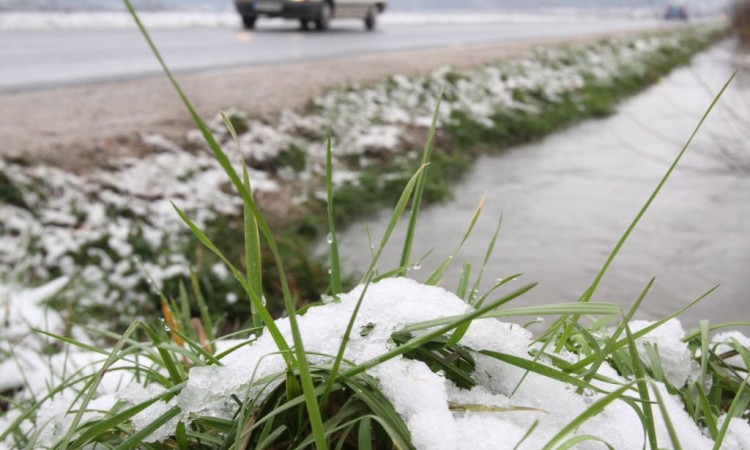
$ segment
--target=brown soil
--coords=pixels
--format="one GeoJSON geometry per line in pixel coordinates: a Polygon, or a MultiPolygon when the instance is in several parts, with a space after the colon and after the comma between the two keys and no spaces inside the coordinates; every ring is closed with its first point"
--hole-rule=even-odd
{"type": "MultiPolygon", "coordinates": [[[[158,76],[126,81],[4,95],[0,97],[0,156],[50,164],[75,172],[106,166],[114,157],[137,156],[150,150],[139,142],[143,133],[160,133],[181,143],[186,133],[195,126],[164,76],[158,76]]],[[[455,67],[470,67],[518,55],[536,46],[562,43],[558,40],[537,40],[528,42],[380,54],[180,75],[178,79],[201,114],[208,118],[220,111],[235,107],[249,112],[253,117],[270,117],[286,108],[302,108],[313,98],[331,88],[356,82],[365,83],[382,79],[391,74],[420,74],[447,65],[455,67]]],[[[567,43],[583,43],[601,39],[602,34],[564,41],[567,43]]]]}

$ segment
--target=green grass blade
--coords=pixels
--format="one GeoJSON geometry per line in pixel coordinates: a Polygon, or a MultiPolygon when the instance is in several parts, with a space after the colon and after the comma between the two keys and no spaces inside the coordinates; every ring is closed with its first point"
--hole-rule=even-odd
{"type": "MultiPolygon", "coordinates": [[[[419,176],[410,213],[408,226],[400,262],[401,271],[401,275],[405,276],[409,267],[414,235],[416,231],[416,227],[426,182],[427,172],[426,170],[419,176]]],[[[442,87],[433,114],[432,120],[427,140],[425,144],[421,165],[423,167],[430,162],[437,125],[441,103],[443,99],[444,87],[442,87]]]]}
{"type": "Polygon", "coordinates": [[[573,437],[559,445],[555,450],[567,450],[573,448],[577,448],[578,445],[584,442],[590,441],[594,441],[598,442],[602,444],[610,450],[615,450],[611,445],[602,439],[595,436],[589,435],[582,435],[573,437]]]}
{"type": "MultiPolygon", "coordinates": [[[[243,206],[243,217],[246,272],[250,287],[254,289],[257,297],[263,299],[262,260],[260,241],[260,235],[257,222],[250,208],[243,206]]],[[[251,301],[252,326],[262,331],[263,320],[257,306],[251,301]]],[[[243,163],[243,181],[248,191],[252,190],[248,172],[247,166],[243,163]]]]}
{"type": "Polygon", "coordinates": [[[330,131],[327,141],[326,164],[326,180],[327,202],[327,213],[329,234],[327,240],[330,247],[331,269],[331,280],[330,284],[331,294],[335,296],[341,293],[343,290],[341,278],[341,270],[340,266],[338,245],[334,217],[334,197],[333,174],[332,149],[332,140],[330,131]]]}
{"type": "MultiPolygon", "coordinates": [[[[542,316],[566,314],[611,315],[616,315],[620,313],[620,308],[617,304],[603,303],[590,303],[586,304],[574,303],[559,303],[561,304],[544,305],[498,310],[493,310],[480,315],[479,319],[510,317],[537,316],[542,316]]],[[[409,325],[399,330],[399,333],[409,333],[433,327],[447,324],[462,316],[449,316],[409,325]]],[[[496,307],[514,298],[504,297],[505,302],[500,303],[496,302],[493,303],[496,307]]]]}
{"type": "Polygon", "coordinates": [[[427,166],[423,165],[414,173],[407,183],[395,207],[379,245],[361,282],[369,279],[374,272],[377,266],[377,262],[382,253],[394,230],[404,212],[413,193],[419,178],[427,166]]]}
{"type": "Polygon", "coordinates": [[[456,296],[465,301],[467,300],[467,292],[470,278],[471,274],[471,263],[465,263],[459,281],[456,291],[456,296]]]}
{"type": "MultiPolygon", "coordinates": [[[[709,332],[713,332],[719,330],[729,328],[750,327],[750,321],[736,321],[732,322],[727,322],[710,325],[708,329],[709,332]]],[[[690,332],[683,338],[683,342],[688,342],[701,336],[702,331],[700,328],[690,332]]]]}
{"type": "Polygon", "coordinates": [[[521,439],[516,445],[513,449],[514,450],[518,450],[523,443],[531,436],[539,424],[539,420],[537,418],[521,439]]]}
{"type": "Polygon", "coordinates": [[[666,427],[669,435],[673,450],[682,450],[678,435],[676,431],[672,422],[660,391],[659,391],[658,387],[654,387],[653,391],[655,395],[666,427]]]}
{"type": "Polygon", "coordinates": [[[213,322],[211,318],[207,304],[200,288],[200,284],[196,273],[191,271],[190,277],[191,279],[191,284],[194,296],[195,296],[198,309],[203,327],[206,334],[206,337],[210,344],[212,351],[216,348],[213,343],[215,341],[214,328],[213,322]]]}
{"type": "MultiPolygon", "coordinates": [[[[173,205],[178,214],[191,230],[198,240],[224,262],[240,283],[260,314],[276,345],[283,354],[289,355],[289,347],[270,314],[263,304],[262,299],[257,296],[257,292],[251,287],[246,277],[235,268],[223,254],[213,243],[192,221],[189,217],[180,210],[177,206],[173,205]]],[[[291,366],[293,365],[288,356],[284,356],[287,360],[287,365],[291,366]]]]}
{"type": "Polygon", "coordinates": [[[653,412],[651,406],[651,402],[648,385],[646,381],[646,374],[636,347],[635,339],[632,334],[629,326],[626,322],[625,329],[627,336],[627,342],[629,349],[630,356],[641,402],[641,406],[643,415],[643,422],[648,440],[651,449],[659,449],[653,412]]]}
{"type": "Polygon", "coordinates": [[[358,437],[358,450],[372,450],[372,439],[371,435],[372,429],[370,417],[366,417],[361,420],[359,424],[358,437]]]}
{"type": "Polygon", "coordinates": [[[721,448],[727,432],[732,418],[737,416],[740,413],[739,406],[744,393],[746,389],[749,378],[745,378],[737,392],[727,412],[724,422],[718,432],[718,434],[715,440],[714,450],[720,450],[721,448]]]}

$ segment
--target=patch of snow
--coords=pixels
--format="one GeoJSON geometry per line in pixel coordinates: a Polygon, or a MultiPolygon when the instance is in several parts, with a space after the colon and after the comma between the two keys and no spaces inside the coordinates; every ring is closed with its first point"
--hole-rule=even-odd
{"type": "MultiPolygon", "coordinates": [[[[693,357],[686,343],[682,341],[686,334],[678,319],[672,319],[637,340],[638,353],[646,355],[645,344],[653,345],[657,349],[666,378],[675,388],[681,388],[691,379],[699,374],[699,366],[693,357]]],[[[633,333],[638,332],[654,323],[649,321],[633,321],[629,324],[633,333]]]]}

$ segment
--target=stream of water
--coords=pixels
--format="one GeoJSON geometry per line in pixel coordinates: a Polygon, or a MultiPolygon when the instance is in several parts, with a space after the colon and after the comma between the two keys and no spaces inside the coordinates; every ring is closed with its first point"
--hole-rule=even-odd
{"type": "MultiPolygon", "coordinates": [[[[503,218],[500,238],[485,270],[484,290],[496,280],[518,272],[525,274],[503,292],[534,281],[541,284],[516,302],[515,306],[575,301],[589,286],[608,255],[692,133],[713,98],[737,67],[748,64],[748,54],[738,53],[735,42],[727,41],[697,57],[691,66],[677,70],[655,86],[622,104],[611,118],[586,122],[533,144],[513,148],[497,156],[480,158],[461,184],[455,188],[455,200],[425,208],[420,217],[414,249],[414,259],[432,250],[419,270],[411,270],[410,276],[422,281],[452,252],[462,237],[476,207],[486,192],[487,198],[482,218],[442,284],[455,290],[463,261],[471,262],[476,273],[502,213],[503,218]]],[[[750,150],[746,138],[750,131],[750,74],[741,72],[697,136],[683,160],[611,266],[592,300],[617,302],[625,307],[631,306],[652,277],[657,278],[637,317],[655,320],[675,311],[715,286],[721,285],[709,298],[681,317],[685,325],[692,326],[704,318],[716,321],[750,320],[750,150]]],[[[367,224],[375,241],[379,240],[391,214],[387,211],[352,226],[339,236],[343,267],[356,274],[364,271],[371,258],[365,230],[367,224]]],[[[397,266],[405,223],[401,223],[379,264],[382,270],[397,266]]]]}

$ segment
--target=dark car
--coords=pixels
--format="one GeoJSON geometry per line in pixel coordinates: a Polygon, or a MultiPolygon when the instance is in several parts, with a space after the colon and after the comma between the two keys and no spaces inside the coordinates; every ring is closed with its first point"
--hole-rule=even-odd
{"type": "Polygon", "coordinates": [[[276,17],[299,20],[303,29],[309,29],[313,24],[317,30],[327,30],[330,19],[341,18],[354,18],[363,20],[366,28],[374,31],[377,21],[377,15],[385,10],[388,0],[234,0],[237,10],[241,16],[245,28],[253,29],[259,17],[276,17]]]}
{"type": "Polygon", "coordinates": [[[688,12],[686,6],[676,5],[670,5],[665,9],[664,18],[666,20],[679,20],[688,21],[688,12]]]}

